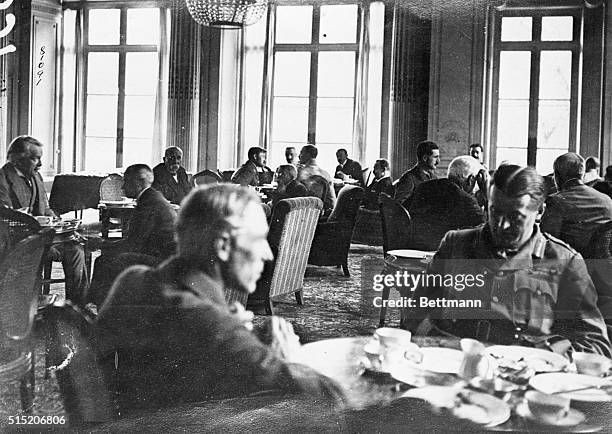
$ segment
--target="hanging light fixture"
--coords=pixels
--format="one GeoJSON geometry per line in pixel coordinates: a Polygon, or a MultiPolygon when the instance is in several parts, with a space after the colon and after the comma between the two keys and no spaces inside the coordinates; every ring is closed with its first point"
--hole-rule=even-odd
{"type": "Polygon", "coordinates": [[[186,0],[187,7],[191,15],[196,22],[202,25],[230,29],[232,28],[237,29],[253,24],[263,17],[267,8],[268,0],[186,0]]]}

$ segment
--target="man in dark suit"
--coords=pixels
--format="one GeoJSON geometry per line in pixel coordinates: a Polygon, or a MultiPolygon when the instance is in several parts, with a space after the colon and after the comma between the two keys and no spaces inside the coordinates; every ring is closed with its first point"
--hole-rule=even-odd
{"type": "Polygon", "coordinates": [[[273,199],[273,206],[277,204],[280,200],[285,199],[299,197],[305,197],[309,195],[306,186],[297,180],[297,170],[294,165],[289,164],[279,166],[276,173],[277,187],[273,199]]]}
{"type": "Polygon", "coordinates": [[[364,182],[362,168],[359,162],[352,160],[348,158],[348,154],[346,149],[339,149],[336,153],[337,160],[339,164],[336,168],[334,177],[341,180],[354,179],[359,181],[359,186],[364,186],[364,182]]]}
{"type": "Polygon", "coordinates": [[[437,144],[430,141],[425,141],[417,144],[417,164],[403,174],[397,182],[395,189],[395,194],[394,198],[404,205],[405,208],[409,208],[409,201],[416,187],[423,182],[433,179],[437,179],[435,172],[436,168],[440,161],[440,152],[437,144]]]}
{"type": "Polygon", "coordinates": [[[248,161],[243,164],[234,174],[231,179],[232,182],[244,186],[259,186],[263,184],[271,182],[273,178],[273,173],[270,168],[265,165],[266,159],[266,150],[259,147],[251,147],[248,151],[248,161]]]}
{"type": "Polygon", "coordinates": [[[478,174],[483,169],[481,164],[471,156],[460,156],[453,159],[448,168],[448,178],[427,181],[418,185],[415,190],[408,210],[412,219],[413,231],[413,246],[418,249],[429,251],[437,250],[442,239],[448,231],[457,229],[472,228],[484,223],[485,219],[484,213],[473,193],[475,189],[478,174]]]}
{"type": "Polygon", "coordinates": [[[103,241],[101,247],[103,254],[96,259],[92,281],[88,295],[88,300],[98,305],[102,303],[115,277],[128,266],[138,264],[155,265],[175,252],[174,229],[176,214],[170,204],[158,191],[151,188],[153,177],[151,169],[143,164],[137,164],[128,167],[124,174],[124,189],[126,196],[137,199],[137,205],[129,222],[127,234],[120,241],[103,241]]]}
{"type": "Polygon", "coordinates": [[[554,176],[558,192],[547,199],[546,204],[546,209],[542,217],[541,224],[541,230],[560,238],[582,253],[586,251],[593,232],[599,225],[604,224],[612,220],[612,199],[607,196],[584,184],[583,177],[585,170],[585,161],[580,155],[573,153],[566,153],[557,158],[554,163],[554,176]]]}
{"type": "Polygon", "coordinates": [[[343,395],[333,381],[304,366],[287,361],[299,347],[299,341],[290,324],[278,317],[272,317],[263,343],[252,331],[252,313],[248,312],[238,303],[228,305],[224,296],[225,288],[253,294],[266,261],[274,259],[267,241],[268,226],[257,194],[250,189],[228,184],[215,184],[193,191],[182,205],[177,224],[178,254],[155,268],[141,266],[130,268],[116,281],[98,316],[100,360],[114,366],[116,350],[119,358],[117,373],[118,396],[121,405],[131,407],[159,407],[217,397],[242,396],[259,391],[275,389],[285,393],[298,393],[319,397],[321,405],[328,406],[343,395]]]}
{"type": "MultiPolygon", "coordinates": [[[[39,170],[43,153],[43,145],[35,138],[28,136],[19,136],[13,140],[9,146],[7,157],[8,161],[0,170],[0,205],[27,212],[35,216],[56,216],[49,206],[45,189],[39,170]]],[[[81,298],[87,287],[88,281],[83,248],[77,241],[67,241],[61,244],[52,246],[48,253],[54,261],[62,261],[66,282],[65,289],[66,297],[77,304],[81,302],[81,298]]]]}
{"type": "Polygon", "coordinates": [[[181,149],[173,146],[166,149],[163,162],[153,168],[154,181],[152,187],[163,195],[170,202],[178,205],[189,192],[193,186],[189,182],[188,176],[185,170],[181,165],[183,154],[181,149]]]}
{"type": "Polygon", "coordinates": [[[392,197],[394,193],[394,188],[390,172],[389,162],[385,159],[378,159],[373,166],[374,179],[371,184],[365,188],[364,196],[361,204],[367,209],[376,211],[379,210],[379,205],[378,200],[380,193],[385,193],[392,197]]]}
{"type": "Polygon", "coordinates": [[[602,193],[612,198],[612,165],[606,168],[605,176],[604,180],[598,182],[593,185],[593,188],[602,193]]]}

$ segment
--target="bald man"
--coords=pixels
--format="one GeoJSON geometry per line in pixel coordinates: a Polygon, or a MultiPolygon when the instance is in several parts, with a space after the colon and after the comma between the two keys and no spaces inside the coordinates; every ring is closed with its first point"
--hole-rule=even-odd
{"type": "Polygon", "coordinates": [[[183,153],[181,149],[177,147],[168,147],[165,151],[164,161],[153,168],[154,181],[152,187],[161,193],[169,201],[175,204],[179,204],[190,191],[192,186],[189,182],[185,169],[181,166],[182,162],[183,153]]]}
{"type": "Polygon", "coordinates": [[[147,165],[141,164],[135,164],[127,168],[124,174],[124,183],[123,188],[127,197],[136,199],[137,204],[129,223],[127,234],[119,241],[104,241],[101,246],[102,254],[95,262],[94,271],[87,300],[98,305],[103,301],[115,277],[128,266],[137,264],[150,265],[155,265],[175,253],[174,228],[176,213],[168,201],[157,191],[151,187],[153,182],[153,173],[147,165]]]}

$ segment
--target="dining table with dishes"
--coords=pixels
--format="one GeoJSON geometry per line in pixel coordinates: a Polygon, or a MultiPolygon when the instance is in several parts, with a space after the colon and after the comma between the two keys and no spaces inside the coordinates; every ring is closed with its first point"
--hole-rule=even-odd
{"type": "Polygon", "coordinates": [[[336,380],[346,392],[350,409],[367,412],[369,407],[384,408],[393,405],[396,413],[403,407],[407,417],[413,411],[443,411],[459,420],[468,421],[484,429],[498,431],[538,431],[559,430],[577,432],[597,431],[609,426],[612,412],[612,360],[600,355],[574,352],[571,360],[550,351],[518,346],[489,345],[472,339],[414,336],[406,330],[385,327],[377,329],[373,336],[328,339],[304,345],[295,359],[336,380]],[[430,409],[412,405],[413,399],[429,404],[430,409]]]}

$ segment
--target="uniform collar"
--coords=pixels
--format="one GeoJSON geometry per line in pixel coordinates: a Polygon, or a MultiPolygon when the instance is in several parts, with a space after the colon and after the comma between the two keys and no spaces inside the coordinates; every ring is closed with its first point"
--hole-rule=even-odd
{"type": "Polygon", "coordinates": [[[491,258],[495,258],[501,262],[499,269],[512,270],[530,268],[533,266],[533,259],[541,259],[544,255],[547,240],[540,230],[538,225],[534,225],[534,230],[530,239],[514,254],[505,258],[501,258],[492,244],[490,229],[488,223],[482,227],[480,237],[475,238],[477,245],[473,246],[475,252],[485,249],[485,257],[491,258]]]}

